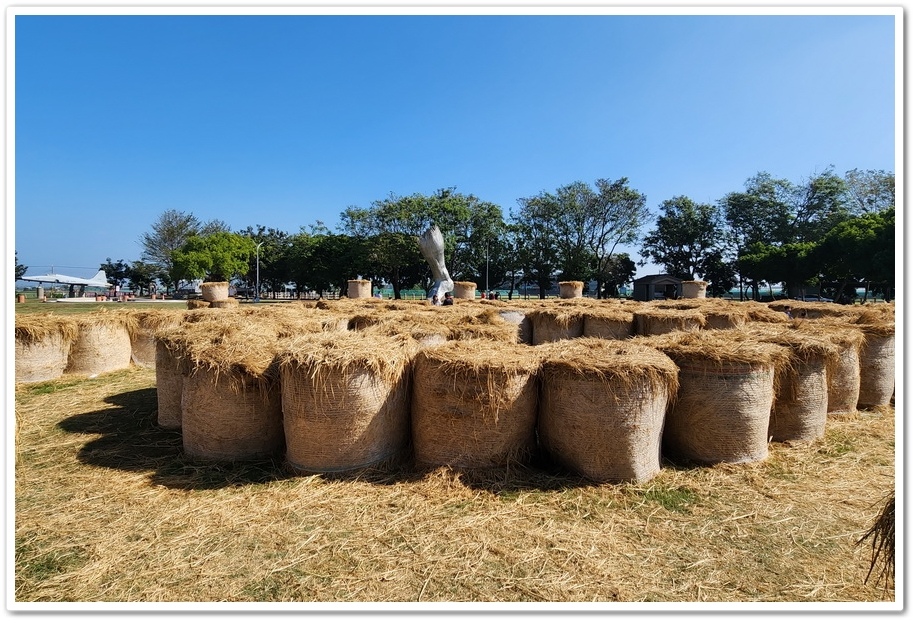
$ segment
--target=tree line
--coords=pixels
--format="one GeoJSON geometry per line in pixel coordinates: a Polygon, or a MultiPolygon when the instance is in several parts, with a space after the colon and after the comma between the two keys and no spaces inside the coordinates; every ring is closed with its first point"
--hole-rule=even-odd
{"type": "Polygon", "coordinates": [[[276,293],[292,283],[297,292],[346,292],[347,282],[358,277],[390,285],[397,299],[405,289],[428,289],[432,284],[431,271],[419,251],[416,236],[435,223],[445,236],[447,270],[455,281],[474,281],[480,289],[507,289],[512,295],[520,286],[535,287],[542,299],[557,281],[574,280],[596,284],[594,296],[618,296],[620,287],[634,280],[638,266],[652,261],[677,278],[706,281],[713,297],[739,287],[742,297],[758,299],[766,286],[780,284],[790,296],[810,286],[840,302],[861,287],[893,297],[895,175],[884,171],[854,169],[841,176],[830,168],[796,184],[763,171],[748,179],[743,190],[729,193],[714,203],[699,203],[683,195],[663,201],[655,215],[646,205],[646,196],[630,186],[628,178],[598,179],[592,184],[578,181],[519,200],[506,218],[500,206],[450,187],[429,195],[389,196],[364,207],[350,206],[342,212],[335,232],[319,221],[293,234],[258,224],[233,232],[223,221],[202,222],[190,213],[167,209],[140,239],[142,259],[130,263],[108,259],[102,266],[111,279],[142,293],[157,284],[169,291],[190,280],[233,281],[276,293]],[[642,257],[635,260],[619,249],[625,246],[639,246],[642,257]]]}

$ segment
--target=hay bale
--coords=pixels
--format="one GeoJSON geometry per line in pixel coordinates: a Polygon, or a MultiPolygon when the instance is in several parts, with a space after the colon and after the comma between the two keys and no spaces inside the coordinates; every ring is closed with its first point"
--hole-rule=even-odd
{"type": "Polygon", "coordinates": [[[663,436],[663,451],[672,459],[705,464],[754,462],[764,460],[768,455],[768,432],[771,409],[774,403],[776,374],[789,362],[789,349],[779,345],[761,342],[738,330],[693,332],[672,332],[647,338],[642,342],[657,348],[669,356],[679,368],[677,398],[667,414],[663,436]]]}
{"type": "Polygon", "coordinates": [[[279,354],[283,419],[286,442],[286,460],[296,472],[319,473],[347,471],[378,465],[397,458],[407,449],[409,441],[410,393],[409,385],[411,348],[408,340],[369,332],[350,332],[332,336],[305,337],[292,341],[279,354]]]}
{"type": "Polygon", "coordinates": [[[169,340],[156,338],[155,343],[155,363],[157,406],[157,422],[162,428],[176,430],[181,429],[182,397],[184,382],[184,377],[187,372],[176,345],[169,340]]]}
{"type": "Polygon", "coordinates": [[[354,280],[348,280],[348,293],[347,295],[349,299],[368,299],[372,298],[372,284],[371,280],[359,279],[354,280]]]}
{"type": "Polygon", "coordinates": [[[786,324],[789,320],[788,314],[784,311],[771,307],[767,304],[756,301],[744,301],[738,303],[744,310],[746,314],[747,322],[757,322],[775,324],[786,324]]]}
{"type": "Polygon", "coordinates": [[[531,320],[523,310],[519,309],[503,309],[498,312],[504,322],[517,328],[517,335],[516,340],[518,343],[531,345],[533,332],[531,320]]]}
{"type": "Polygon", "coordinates": [[[272,456],[282,451],[283,441],[282,416],[279,385],[275,359],[278,346],[276,326],[269,322],[251,322],[243,315],[228,310],[184,325],[172,333],[186,370],[181,397],[181,424],[183,448],[187,455],[196,459],[223,461],[248,460],[272,456]]]}
{"type": "Polygon", "coordinates": [[[748,321],[748,313],[746,309],[740,306],[734,305],[723,305],[714,307],[707,307],[700,309],[704,316],[704,323],[703,328],[709,330],[734,329],[739,329],[745,326],[748,321]]]}
{"type": "Polygon", "coordinates": [[[559,295],[561,299],[569,299],[582,297],[584,282],[580,281],[562,281],[558,283],[559,289],[559,295]]]}
{"type": "Polygon", "coordinates": [[[201,295],[203,300],[207,302],[222,301],[229,298],[229,283],[225,281],[219,282],[205,282],[201,283],[201,295]]]}
{"type": "Polygon", "coordinates": [[[50,315],[36,315],[15,316],[15,349],[14,353],[16,382],[30,383],[54,380],[63,376],[67,366],[71,346],[78,334],[78,325],[73,318],[50,315]]]}
{"type": "Polygon", "coordinates": [[[212,303],[205,300],[199,299],[189,299],[186,305],[187,309],[192,310],[203,308],[210,308],[212,303]]]}
{"type": "Polygon", "coordinates": [[[413,362],[412,421],[412,440],[417,463],[424,466],[447,466],[472,469],[504,466],[513,461],[523,461],[534,451],[536,441],[537,397],[537,375],[540,365],[539,359],[528,346],[517,344],[499,344],[484,340],[453,341],[419,352],[413,362]]]}
{"type": "Polygon", "coordinates": [[[634,315],[632,310],[616,305],[609,305],[587,310],[583,314],[583,337],[592,337],[617,340],[625,340],[634,335],[634,315]]]}
{"type": "Polygon", "coordinates": [[[783,367],[776,379],[776,393],[769,425],[769,434],[772,440],[779,442],[809,441],[823,438],[826,428],[828,400],[828,371],[833,369],[839,357],[839,349],[832,341],[808,332],[793,330],[786,331],[777,329],[772,325],[757,324],[751,332],[755,339],[784,346],[790,349],[790,364],[783,367]]]}
{"type": "Polygon", "coordinates": [[[707,282],[699,280],[690,280],[686,281],[682,281],[682,296],[686,299],[701,299],[706,298],[707,282]]]}
{"type": "Polygon", "coordinates": [[[646,482],[661,470],[661,442],[666,410],[677,391],[677,368],[671,359],[659,351],[639,344],[584,337],[539,347],[544,357],[540,378],[540,397],[537,425],[539,440],[551,458],[581,475],[598,482],[646,482]]]}
{"type": "Polygon", "coordinates": [[[453,287],[454,288],[453,293],[455,299],[468,300],[474,300],[476,292],[477,285],[475,282],[455,281],[453,287]]]}
{"type": "Polygon", "coordinates": [[[583,336],[584,317],[583,308],[576,306],[546,305],[535,308],[528,312],[527,317],[531,320],[532,336],[531,344],[536,345],[562,340],[577,338],[583,336]]]}
{"type": "Polygon", "coordinates": [[[130,334],[128,327],[128,320],[123,314],[101,311],[86,315],[77,319],[78,332],[70,350],[66,373],[92,376],[130,367],[132,350],[130,334]]]}
{"type": "Polygon", "coordinates": [[[895,324],[892,315],[888,321],[888,316],[881,311],[867,310],[862,312],[854,326],[863,332],[864,340],[859,356],[860,370],[860,385],[857,406],[862,409],[872,409],[888,406],[894,393],[895,385],[895,324]]]}
{"type": "Polygon", "coordinates": [[[131,343],[131,359],[134,364],[140,367],[155,368],[157,357],[156,333],[161,330],[176,327],[181,324],[184,316],[182,310],[129,310],[128,317],[131,321],[128,325],[131,343]]]}
{"type": "Polygon", "coordinates": [[[634,312],[634,334],[643,336],[660,335],[675,331],[697,331],[703,328],[705,323],[705,315],[697,309],[685,309],[648,307],[634,312]]]}
{"type": "Polygon", "coordinates": [[[861,380],[860,353],[865,341],[865,336],[862,330],[854,325],[835,318],[815,321],[803,320],[793,324],[795,330],[822,336],[835,344],[840,352],[836,364],[828,370],[828,416],[839,416],[857,413],[861,380]]]}
{"type": "Polygon", "coordinates": [[[238,299],[234,298],[227,298],[225,299],[212,301],[208,304],[210,308],[218,309],[237,308],[240,304],[238,299]]]}

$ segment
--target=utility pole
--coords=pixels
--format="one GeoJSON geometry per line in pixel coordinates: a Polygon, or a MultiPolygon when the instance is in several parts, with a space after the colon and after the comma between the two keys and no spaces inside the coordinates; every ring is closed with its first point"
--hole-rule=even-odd
{"type": "Polygon", "coordinates": [[[254,302],[257,303],[260,301],[259,274],[259,251],[260,247],[265,243],[262,241],[256,245],[256,289],[254,298],[254,302]]]}

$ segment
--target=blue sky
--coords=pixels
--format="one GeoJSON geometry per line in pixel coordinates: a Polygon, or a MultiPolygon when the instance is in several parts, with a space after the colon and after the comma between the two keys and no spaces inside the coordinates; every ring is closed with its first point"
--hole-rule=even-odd
{"type": "Polygon", "coordinates": [[[91,276],[106,259],[140,260],[139,239],[166,209],[190,212],[203,221],[220,218],[236,230],[259,224],[293,233],[320,220],[334,229],[343,210],[395,195],[430,194],[446,186],[500,205],[507,216],[520,199],[576,181],[626,177],[654,211],[665,200],[683,194],[698,202],[714,202],[762,170],[797,183],[832,166],[839,175],[852,168],[895,171],[895,44],[893,15],[654,15],[317,15],[279,16],[19,15],[15,17],[15,100],[6,102],[15,112],[15,251],[30,271],[91,276]]]}

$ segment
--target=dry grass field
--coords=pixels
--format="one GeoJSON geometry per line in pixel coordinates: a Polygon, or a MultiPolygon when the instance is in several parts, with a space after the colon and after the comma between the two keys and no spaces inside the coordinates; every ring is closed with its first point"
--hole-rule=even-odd
{"type": "Polygon", "coordinates": [[[227,464],[190,461],[182,452],[181,433],[157,427],[155,370],[133,368],[88,379],[72,378],[15,386],[15,604],[213,602],[301,603],[602,602],[608,604],[797,602],[808,605],[842,602],[888,606],[895,602],[894,585],[868,575],[872,556],[868,543],[859,544],[895,487],[895,414],[866,412],[829,420],[824,440],[794,445],[772,443],[765,462],[687,468],[665,463],[662,472],[645,485],[592,484],[542,461],[497,471],[415,470],[408,461],[397,469],[324,476],[299,476],[273,461],[227,464]]]}

